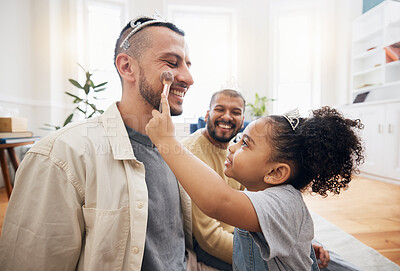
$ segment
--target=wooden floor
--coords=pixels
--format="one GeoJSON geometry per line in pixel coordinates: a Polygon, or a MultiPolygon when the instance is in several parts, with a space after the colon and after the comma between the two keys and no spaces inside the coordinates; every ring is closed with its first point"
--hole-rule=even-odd
{"type": "Polygon", "coordinates": [[[338,196],[331,196],[324,198],[317,196],[305,196],[306,203],[310,209],[348,233],[352,235],[363,243],[373,248],[386,257],[400,266],[400,185],[396,185],[364,178],[355,178],[350,184],[349,189],[345,191],[338,196]]]}
{"type": "MultiPolygon", "coordinates": [[[[356,178],[350,184],[350,188],[338,196],[325,198],[318,196],[305,196],[305,200],[310,209],[353,236],[365,244],[373,248],[386,257],[400,265],[400,185],[396,185],[362,178],[356,178]]],[[[5,188],[0,188],[0,228],[2,225],[8,200],[6,195],[5,188]]]]}

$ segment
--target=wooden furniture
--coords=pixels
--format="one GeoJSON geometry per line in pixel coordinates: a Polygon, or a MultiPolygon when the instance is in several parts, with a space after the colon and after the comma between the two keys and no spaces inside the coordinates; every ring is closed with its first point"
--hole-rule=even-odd
{"type": "Polygon", "coordinates": [[[9,171],[6,154],[5,151],[7,150],[9,158],[16,172],[19,165],[19,161],[16,155],[14,148],[15,147],[32,144],[35,142],[33,141],[30,142],[13,143],[7,144],[0,144],[0,155],[1,167],[8,198],[10,198],[13,189],[10,176],[9,171]]]}

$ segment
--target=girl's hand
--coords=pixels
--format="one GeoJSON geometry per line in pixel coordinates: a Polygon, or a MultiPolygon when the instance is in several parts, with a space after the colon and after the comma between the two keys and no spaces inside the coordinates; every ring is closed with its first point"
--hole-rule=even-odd
{"type": "Polygon", "coordinates": [[[328,262],[329,264],[330,258],[329,251],[324,249],[322,246],[312,243],[315,252],[318,263],[319,268],[324,268],[328,267],[328,262]]]}
{"type": "Polygon", "coordinates": [[[160,150],[160,144],[166,140],[170,139],[175,137],[175,128],[170,115],[170,108],[166,96],[163,92],[161,95],[162,110],[162,114],[157,110],[153,110],[152,113],[153,118],[148,123],[145,128],[147,134],[151,140],[158,148],[160,150]]]}

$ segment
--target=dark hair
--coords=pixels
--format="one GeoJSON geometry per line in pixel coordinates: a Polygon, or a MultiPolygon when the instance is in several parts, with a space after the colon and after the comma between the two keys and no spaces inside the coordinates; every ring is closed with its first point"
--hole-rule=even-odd
{"type": "MultiPolygon", "coordinates": [[[[130,55],[140,61],[140,58],[143,54],[144,50],[150,46],[151,38],[150,36],[146,34],[143,30],[151,26],[159,26],[168,28],[180,35],[185,36],[185,32],[172,23],[167,21],[163,22],[157,22],[148,24],[140,29],[129,38],[130,47],[129,50],[130,55]]],[[[132,29],[132,25],[138,25],[143,24],[149,21],[157,20],[157,18],[143,16],[129,22],[122,30],[116,42],[114,53],[114,66],[116,66],[116,57],[122,52],[126,51],[122,48],[120,46],[122,42],[131,31],[132,29]]]]}
{"type": "Polygon", "coordinates": [[[358,173],[357,167],[364,162],[363,149],[361,141],[355,130],[358,129],[363,129],[363,125],[359,119],[353,120],[344,118],[337,110],[329,107],[322,107],[324,108],[312,111],[312,116],[308,118],[300,118],[298,126],[294,131],[285,117],[276,115],[265,117],[265,121],[273,125],[269,132],[269,139],[274,150],[272,160],[278,162],[285,162],[289,164],[291,168],[291,175],[287,182],[292,185],[297,189],[302,190],[306,188],[311,184],[312,191],[326,197],[328,191],[334,194],[339,194],[342,189],[346,189],[352,177],[352,173],[358,173]]]}
{"type": "Polygon", "coordinates": [[[243,112],[244,112],[246,104],[246,102],[244,98],[240,92],[232,89],[224,89],[219,91],[218,91],[214,93],[213,94],[210,101],[209,107],[211,110],[211,107],[217,96],[221,94],[227,95],[227,96],[236,98],[238,97],[242,99],[243,101],[243,112]]]}

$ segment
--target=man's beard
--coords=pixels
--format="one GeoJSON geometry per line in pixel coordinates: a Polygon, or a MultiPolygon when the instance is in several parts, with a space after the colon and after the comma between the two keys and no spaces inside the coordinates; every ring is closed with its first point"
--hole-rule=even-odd
{"type": "MultiPolygon", "coordinates": [[[[140,71],[139,86],[139,90],[142,97],[145,101],[151,105],[154,109],[159,110],[161,99],[161,91],[159,92],[155,91],[145,77],[143,69],[139,67],[140,71]]],[[[170,106],[170,112],[171,116],[177,116],[182,114],[182,110],[178,110],[170,106]]]]}
{"type": "Polygon", "coordinates": [[[208,132],[211,137],[212,138],[219,142],[223,143],[227,143],[228,142],[233,138],[234,138],[241,128],[237,129],[235,124],[231,122],[228,123],[231,124],[232,124],[233,130],[232,134],[230,136],[226,137],[219,136],[215,133],[216,127],[218,124],[218,122],[215,122],[213,125],[210,118],[210,115],[207,120],[207,124],[206,127],[208,132]]]}

